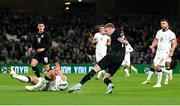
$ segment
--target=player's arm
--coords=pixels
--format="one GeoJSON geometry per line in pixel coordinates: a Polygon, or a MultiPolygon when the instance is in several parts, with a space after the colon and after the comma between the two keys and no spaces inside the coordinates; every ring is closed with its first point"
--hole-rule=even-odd
{"type": "Polygon", "coordinates": [[[107,41],[107,45],[111,45],[111,39],[108,39],[107,41]]]}
{"type": "Polygon", "coordinates": [[[171,40],[171,47],[169,56],[171,56],[172,57],[174,52],[177,45],[177,41],[178,40],[175,39],[171,40]]]}
{"type": "Polygon", "coordinates": [[[127,39],[123,37],[119,37],[117,40],[123,44],[127,45],[129,43],[127,39]]]}
{"type": "Polygon", "coordinates": [[[97,39],[95,38],[93,38],[92,42],[93,44],[97,43],[97,39]]]}
{"type": "Polygon", "coordinates": [[[59,75],[63,81],[66,81],[67,79],[63,74],[60,68],[59,62],[55,62],[54,65],[55,63],[55,71],[56,75],[59,75]]]}
{"type": "Polygon", "coordinates": [[[158,43],[158,39],[156,38],[155,37],[152,43],[149,47],[152,51],[152,53],[155,53],[155,47],[156,47],[158,43]]]}
{"type": "Polygon", "coordinates": [[[52,44],[52,39],[48,34],[46,40],[47,41],[45,47],[45,49],[47,49],[51,48],[52,44]]]}
{"type": "Polygon", "coordinates": [[[134,51],[134,50],[130,44],[126,45],[128,46],[128,49],[129,53],[134,51]]]}
{"type": "Polygon", "coordinates": [[[98,34],[96,33],[93,38],[92,43],[94,44],[98,42],[98,34]]]}

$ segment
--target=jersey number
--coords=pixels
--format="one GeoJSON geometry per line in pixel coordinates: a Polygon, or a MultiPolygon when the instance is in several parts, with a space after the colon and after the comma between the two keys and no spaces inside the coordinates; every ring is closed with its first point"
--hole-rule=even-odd
{"type": "Polygon", "coordinates": [[[41,42],[41,38],[37,38],[37,42],[40,43],[41,42]]]}
{"type": "Polygon", "coordinates": [[[48,58],[46,57],[44,57],[44,62],[47,63],[48,63],[48,58]]]}

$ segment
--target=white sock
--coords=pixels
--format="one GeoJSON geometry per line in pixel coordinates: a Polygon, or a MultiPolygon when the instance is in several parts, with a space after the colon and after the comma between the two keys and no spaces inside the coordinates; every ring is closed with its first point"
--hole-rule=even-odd
{"type": "Polygon", "coordinates": [[[102,75],[106,73],[104,72],[106,71],[102,70],[98,72],[97,78],[100,78],[101,76],[102,75]]]}
{"type": "Polygon", "coordinates": [[[106,70],[101,70],[101,76],[104,76],[106,72],[104,71],[106,70]]]}
{"type": "Polygon", "coordinates": [[[137,69],[133,66],[131,64],[131,69],[137,73],[137,69]]]}
{"type": "Polygon", "coordinates": [[[20,80],[19,81],[28,83],[29,81],[28,77],[27,76],[17,75],[16,79],[20,80]]]}
{"type": "Polygon", "coordinates": [[[168,81],[169,77],[169,76],[166,72],[165,74],[165,81],[168,81]]]}
{"type": "Polygon", "coordinates": [[[153,71],[149,71],[148,74],[147,81],[150,81],[152,76],[154,73],[153,71]]]}
{"type": "Polygon", "coordinates": [[[157,84],[161,84],[162,76],[162,72],[157,72],[157,84]]]}
{"type": "Polygon", "coordinates": [[[81,87],[83,85],[79,83],[77,85],[81,87]]]}
{"type": "Polygon", "coordinates": [[[130,76],[129,71],[130,70],[126,69],[124,71],[127,76],[130,76]]]}

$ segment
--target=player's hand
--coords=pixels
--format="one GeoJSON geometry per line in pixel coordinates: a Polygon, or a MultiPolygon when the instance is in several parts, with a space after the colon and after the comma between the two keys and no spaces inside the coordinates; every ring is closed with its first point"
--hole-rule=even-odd
{"type": "Polygon", "coordinates": [[[108,40],[106,45],[111,45],[111,39],[108,40]]]}
{"type": "Polygon", "coordinates": [[[126,40],[123,40],[122,43],[126,45],[130,43],[126,40]]]}
{"type": "Polygon", "coordinates": [[[151,44],[149,47],[154,55],[155,52],[155,49],[151,44]]]}
{"type": "Polygon", "coordinates": [[[97,39],[93,39],[92,43],[97,43],[97,39]]]}
{"type": "Polygon", "coordinates": [[[30,48],[29,47],[28,52],[31,52],[32,50],[32,48],[30,48]]]}

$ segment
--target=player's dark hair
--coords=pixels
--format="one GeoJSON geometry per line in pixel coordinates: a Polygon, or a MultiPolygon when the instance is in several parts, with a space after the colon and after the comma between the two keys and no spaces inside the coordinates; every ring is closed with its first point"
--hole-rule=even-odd
{"type": "Polygon", "coordinates": [[[101,27],[105,27],[103,26],[105,25],[101,24],[98,26],[98,30],[100,30],[101,27]]]}
{"type": "Polygon", "coordinates": [[[38,25],[39,24],[44,24],[45,26],[45,22],[44,21],[40,21],[36,24],[38,25]]]}
{"type": "Polygon", "coordinates": [[[168,19],[162,19],[161,22],[165,22],[164,21],[168,23],[169,25],[169,23],[168,19]]]}
{"type": "Polygon", "coordinates": [[[104,27],[104,24],[100,24],[99,27],[100,29],[100,27],[104,27]]]}

